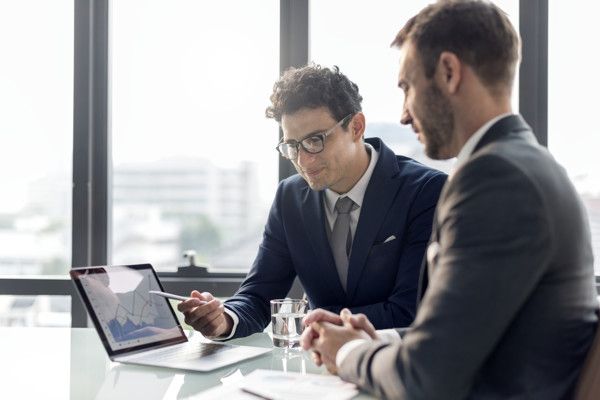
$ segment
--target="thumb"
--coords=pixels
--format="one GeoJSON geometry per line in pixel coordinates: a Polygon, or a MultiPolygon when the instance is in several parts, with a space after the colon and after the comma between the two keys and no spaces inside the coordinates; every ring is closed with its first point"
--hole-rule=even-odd
{"type": "Polygon", "coordinates": [[[318,322],[313,322],[310,326],[314,332],[315,331],[317,334],[321,335],[325,328],[324,325],[318,322]]]}
{"type": "Polygon", "coordinates": [[[198,299],[200,302],[200,304],[203,304],[209,301],[211,299],[206,296],[206,293],[200,293],[199,291],[195,290],[194,289],[191,293],[190,297],[193,299],[198,299]]]}
{"type": "Polygon", "coordinates": [[[350,321],[352,314],[350,310],[346,308],[343,308],[340,313],[340,317],[342,320],[344,326],[347,327],[353,327],[351,321],[350,321]]]}

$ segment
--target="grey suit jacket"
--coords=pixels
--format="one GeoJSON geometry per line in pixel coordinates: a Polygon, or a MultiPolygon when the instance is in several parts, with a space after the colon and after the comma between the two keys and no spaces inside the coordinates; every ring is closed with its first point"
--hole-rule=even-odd
{"type": "Polygon", "coordinates": [[[401,342],[390,344],[375,342],[363,344],[349,354],[339,372],[342,377],[381,397],[407,399],[568,399],[597,326],[596,310],[597,306],[589,228],[583,207],[565,172],[542,146],[538,145],[530,129],[520,117],[514,115],[498,120],[482,138],[468,162],[458,170],[443,189],[437,209],[422,284],[424,291],[415,321],[401,342]]]}

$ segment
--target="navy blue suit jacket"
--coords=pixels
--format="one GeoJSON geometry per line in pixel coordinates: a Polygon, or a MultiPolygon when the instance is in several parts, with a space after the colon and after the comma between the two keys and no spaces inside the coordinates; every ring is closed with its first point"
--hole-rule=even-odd
{"type": "Polygon", "coordinates": [[[246,336],[264,329],[270,321],[270,299],[286,297],[297,275],[305,290],[312,308],[323,308],[337,313],[346,306],[354,313],[364,313],[377,329],[408,326],[414,320],[420,266],[431,231],[433,215],[446,175],[439,171],[427,167],[407,157],[397,156],[377,138],[366,139],[380,154],[366,191],[352,245],[348,274],[347,291],[342,288],[328,240],[322,191],[313,191],[298,174],[280,182],[268,219],[258,254],[248,275],[235,295],[224,304],[237,314],[239,321],[234,337],[246,336]],[[396,239],[384,242],[393,235],[396,239]]]}

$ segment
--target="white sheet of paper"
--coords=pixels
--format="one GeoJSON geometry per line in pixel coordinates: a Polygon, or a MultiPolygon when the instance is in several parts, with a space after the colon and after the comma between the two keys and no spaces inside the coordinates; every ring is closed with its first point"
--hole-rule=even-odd
{"type": "Polygon", "coordinates": [[[257,397],[242,390],[246,389],[252,392],[274,400],[312,400],[316,399],[329,400],[346,400],[355,397],[359,392],[354,384],[345,382],[338,377],[329,375],[306,374],[258,369],[252,372],[233,385],[226,385],[217,387],[202,393],[202,398],[209,400],[223,400],[223,395],[227,395],[227,400],[237,400],[256,399],[257,397]]]}

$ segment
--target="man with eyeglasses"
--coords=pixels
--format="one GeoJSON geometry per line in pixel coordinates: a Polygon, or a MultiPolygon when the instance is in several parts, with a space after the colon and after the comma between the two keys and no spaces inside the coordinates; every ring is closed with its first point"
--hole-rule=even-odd
{"type": "Polygon", "coordinates": [[[208,293],[192,292],[192,299],[180,303],[178,308],[185,314],[186,322],[207,336],[222,339],[246,336],[263,330],[270,321],[269,300],[287,296],[295,277],[299,277],[312,308],[318,307],[338,313],[344,306],[356,313],[364,313],[378,329],[408,326],[414,319],[420,268],[426,245],[430,237],[433,215],[446,175],[406,157],[396,155],[378,138],[363,139],[366,127],[358,86],[335,68],[331,69],[311,65],[289,70],[276,82],[266,115],[280,123],[284,135],[277,147],[281,155],[291,161],[298,173],[280,182],[265,228],[263,240],[251,270],[235,295],[223,304],[208,293]]]}

